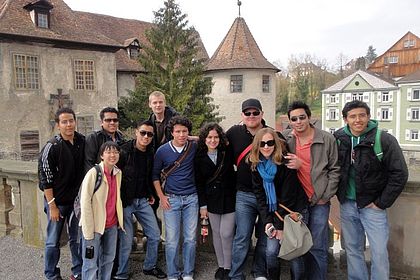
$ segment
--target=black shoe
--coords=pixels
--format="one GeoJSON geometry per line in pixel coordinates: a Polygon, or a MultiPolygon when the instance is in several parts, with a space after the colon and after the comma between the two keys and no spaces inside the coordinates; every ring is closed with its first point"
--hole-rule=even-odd
{"type": "Polygon", "coordinates": [[[223,280],[224,276],[224,271],[223,267],[219,267],[216,272],[214,277],[215,277],[216,280],[223,280]]]}
{"type": "Polygon", "coordinates": [[[224,269],[224,273],[223,280],[230,280],[229,274],[231,270],[229,269],[224,269]]]}
{"type": "Polygon", "coordinates": [[[152,268],[154,269],[148,270],[143,270],[143,274],[153,276],[159,279],[162,279],[167,277],[166,273],[163,272],[160,268],[156,267],[152,268]]]}

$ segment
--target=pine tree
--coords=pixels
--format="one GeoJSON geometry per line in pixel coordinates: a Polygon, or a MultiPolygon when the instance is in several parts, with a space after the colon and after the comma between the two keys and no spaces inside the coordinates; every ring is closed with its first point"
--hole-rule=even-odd
{"type": "Polygon", "coordinates": [[[367,61],[368,65],[372,63],[376,58],[377,57],[376,50],[371,44],[368,48],[367,53],[365,57],[366,61],[367,61]]]}
{"type": "Polygon", "coordinates": [[[149,44],[143,46],[139,56],[139,61],[147,73],[139,75],[136,90],[130,93],[129,97],[121,100],[120,105],[122,116],[127,118],[126,124],[141,118],[145,118],[148,114],[148,94],[155,90],[159,90],[165,94],[167,104],[173,107],[181,114],[189,118],[193,123],[193,132],[197,132],[198,128],[206,121],[219,121],[218,114],[214,110],[218,108],[213,104],[210,95],[213,81],[204,77],[204,61],[199,58],[198,34],[193,27],[188,26],[187,15],[182,13],[178,5],[173,0],[169,0],[164,2],[164,7],[155,12],[154,27],[146,31],[146,36],[149,44]]]}

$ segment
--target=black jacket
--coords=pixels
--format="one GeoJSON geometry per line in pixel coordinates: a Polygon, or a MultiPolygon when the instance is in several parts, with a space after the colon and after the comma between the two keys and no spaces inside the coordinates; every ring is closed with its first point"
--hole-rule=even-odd
{"type": "Polygon", "coordinates": [[[50,141],[44,146],[39,164],[42,165],[38,168],[39,172],[39,180],[43,189],[48,189],[52,187],[56,205],[69,205],[73,204],[75,198],[78,193],[84,174],[83,165],[85,138],[82,134],[75,132],[74,140],[72,147],[69,142],[64,140],[60,135],[56,135],[54,141],[50,141]]]}
{"type": "Polygon", "coordinates": [[[139,152],[135,146],[136,139],[124,143],[121,147],[120,161],[116,164],[122,170],[121,194],[121,198],[124,208],[132,204],[134,198],[149,198],[154,192],[152,180],[153,156],[154,158],[153,148],[151,143],[143,154],[145,161],[140,164],[145,164],[145,177],[144,179],[145,185],[141,186],[138,186],[138,177],[140,167],[136,165],[135,158],[137,153],[139,152]]]}
{"type": "MultiPolygon", "coordinates": [[[[277,203],[280,203],[289,208],[290,210],[299,212],[303,209],[307,207],[308,203],[307,197],[297,177],[296,170],[288,168],[283,164],[277,166],[277,172],[274,179],[277,203]]],[[[253,189],[257,199],[257,205],[263,224],[272,223],[276,229],[283,230],[283,222],[277,218],[273,212],[268,212],[267,199],[263,185],[263,180],[258,171],[252,171],[252,179],[253,189]]],[[[280,207],[278,207],[278,212],[283,218],[288,212],[280,207]]]]}
{"type": "Polygon", "coordinates": [[[149,116],[149,120],[152,121],[155,134],[154,133],[153,141],[153,145],[155,152],[162,145],[171,140],[172,136],[171,132],[167,127],[169,122],[172,117],[178,115],[178,114],[175,109],[169,106],[165,107],[163,124],[164,130],[164,136],[160,142],[158,140],[157,130],[156,123],[155,124],[156,118],[154,113],[153,113],[149,116]]]}
{"type": "MultiPolygon", "coordinates": [[[[87,135],[86,139],[85,148],[85,153],[84,168],[86,174],[95,164],[99,164],[101,161],[99,153],[100,146],[107,141],[112,141],[112,138],[102,129],[98,131],[94,131],[88,135],[87,135]]],[[[118,130],[116,133],[116,139],[118,144],[123,144],[124,140],[122,133],[118,130]]]]}
{"type": "Polygon", "coordinates": [[[233,167],[232,158],[231,154],[225,151],[223,152],[218,149],[217,158],[217,165],[215,165],[211,159],[207,156],[207,151],[199,150],[196,155],[194,162],[196,184],[200,207],[207,206],[207,210],[211,213],[218,214],[224,214],[234,212],[235,210],[236,191],[235,186],[235,175],[233,167]],[[223,153],[225,153],[223,164],[219,174],[216,179],[209,182],[210,184],[207,183],[210,178],[212,178],[218,168],[222,163],[223,153]]]}
{"type": "MultiPolygon", "coordinates": [[[[374,152],[373,148],[377,127],[368,132],[363,140],[358,145],[354,147],[354,161],[353,166],[355,171],[356,193],[356,201],[359,208],[363,208],[372,202],[381,209],[386,209],[392,205],[402,191],[408,179],[408,170],[400,147],[396,139],[391,134],[384,132],[381,133],[381,140],[383,155],[382,161],[379,160],[374,152]]],[[[348,186],[349,172],[351,161],[352,144],[350,136],[345,133],[343,128],[333,133],[338,141],[338,149],[340,170],[341,176],[337,196],[340,202],[344,202],[348,186]]]]}

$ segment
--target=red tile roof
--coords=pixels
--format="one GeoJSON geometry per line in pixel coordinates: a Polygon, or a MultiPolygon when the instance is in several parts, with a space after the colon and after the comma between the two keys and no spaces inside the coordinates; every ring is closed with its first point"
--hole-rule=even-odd
{"type": "Polygon", "coordinates": [[[207,64],[207,70],[241,69],[272,69],[277,71],[281,71],[268,61],[263,55],[251,33],[245,21],[242,17],[236,18],[227,34],[207,64]]]}

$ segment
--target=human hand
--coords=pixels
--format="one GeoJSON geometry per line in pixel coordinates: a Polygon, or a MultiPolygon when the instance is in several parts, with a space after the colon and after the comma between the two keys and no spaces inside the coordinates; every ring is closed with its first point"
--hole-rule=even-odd
{"type": "Polygon", "coordinates": [[[275,230],[275,238],[278,240],[282,240],[283,238],[283,230],[275,230]]]}
{"type": "Polygon", "coordinates": [[[200,217],[201,219],[205,218],[203,219],[208,219],[208,213],[207,208],[203,208],[201,209],[200,207],[200,217]]]}
{"type": "Polygon", "coordinates": [[[160,204],[163,210],[169,210],[171,207],[169,201],[169,197],[165,195],[162,195],[160,198],[160,204]]]}
{"type": "Polygon", "coordinates": [[[302,163],[301,159],[296,156],[296,155],[291,153],[287,153],[287,155],[283,158],[287,159],[287,161],[286,166],[291,169],[299,169],[301,167],[302,163]]]}
{"type": "Polygon", "coordinates": [[[378,207],[373,203],[375,202],[372,202],[365,207],[366,208],[370,208],[378,210],[382,210],[382,209],[378,207]]]}
{"type": "Polygon", "coordinates": [[[271,238],[275,237],[276,231],[274,225],[271,223],[267,223],[265,226],[265,232],[267,236],[271,239],[271,238]]]}
{"type": "Polygon", "coordinates": [[[148,200],[148,202],[151,206],[152,205],[155,203],[155,198],[152,196],[150,196],[148,200]]]}
{"type": "Polygon", "coordinates": [[[50,220],[56,222],[58,222],[61,217],[62,219],[62,217],[60,213],[59,208],[54,204],[53,204],[49,206],[50,208],[49,207],[50,220]]]}

